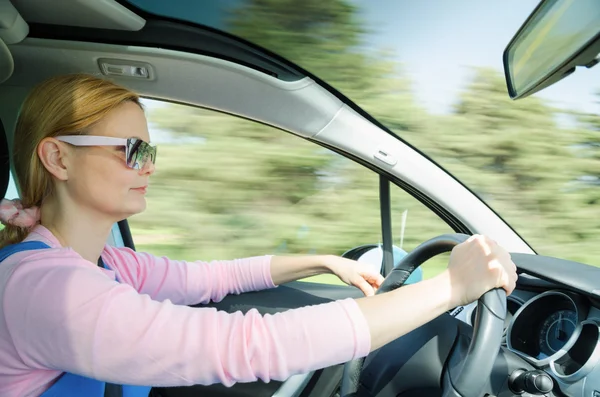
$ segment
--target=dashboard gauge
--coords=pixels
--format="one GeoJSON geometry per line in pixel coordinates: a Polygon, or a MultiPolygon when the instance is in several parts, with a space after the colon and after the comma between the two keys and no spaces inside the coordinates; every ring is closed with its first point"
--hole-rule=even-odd
{"type": "Polygon", "coordinates": [[[550,356],[559,351],[568,341],[575,331],[578,321],[576,312],[572,310],[561,310],[553,313],[545,319],[541,325],[538,339],[540,354],[538,358],[542,358],[550,356]]]}
{"type": "MultiPolygon", "coordinates": [[[[573,345],[580,339],[582,323],[586,320],[591,306],[580,296],[573,293],[553,290],[544,292],[525,302],[515,315],[507,331],[507,348],[511,351],[518,354],[532,364],[538,367],[542,367],[565,360],[572,359],[573,351],[573,345]]],[[[594,335],[585,339],[594,340],[594,335]]]]}

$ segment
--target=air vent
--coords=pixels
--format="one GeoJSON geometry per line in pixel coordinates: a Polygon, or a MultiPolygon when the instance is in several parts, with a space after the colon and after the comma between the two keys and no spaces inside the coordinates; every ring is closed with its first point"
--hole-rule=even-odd
{"type": "Polygon", "coordinates": [[[141,62],[125,60],[105,59],[99,59],[99,66],[103,74],[109,76],[114,76],[135,78],[149,80],[154,80],[154,74],[153,69],[150,64],[141,62]]]}

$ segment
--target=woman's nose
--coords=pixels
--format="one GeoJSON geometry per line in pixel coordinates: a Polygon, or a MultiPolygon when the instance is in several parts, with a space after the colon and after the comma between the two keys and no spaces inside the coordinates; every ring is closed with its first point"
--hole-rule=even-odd
{"type": "Polygon", "coordinates": [[[155,171],[156,168],[154,162],[149,158],[145,163],[143,167],[141,168],[140,173],[140,174],[145,175],[152,175],[155,171]]]}

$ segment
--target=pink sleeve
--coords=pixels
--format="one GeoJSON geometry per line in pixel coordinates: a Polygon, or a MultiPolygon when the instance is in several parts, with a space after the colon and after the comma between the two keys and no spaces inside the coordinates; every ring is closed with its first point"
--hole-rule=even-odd
{"type": "Polygon", "coordinates": [[[113,281],[98,269],[77,258],[65,258],[64,254],[58,258],[44,257],[19,265],[7,284],[4,299],[4,313],[14,345],[25,365],[33,368],[65,371],[115,383],[170,386],[220,383],[231,385],[236,382],[283,380],[291,375],[341,363],[367,354],[370,348],[370,336],[367,323],[355,301],[350,299],[287,311],[279,314],[262,316],[254,309],[244,315],[240,312],[230,314],[210,308],[193,308],[173,304],[167,300],[159,302],[137,292],[131,286],[113,281]]]}
{"type": "Polygon", "coordinates": [[[161,301],[168,299],[177,304],[187,305],[220,301],[228,294],[239,294],[244,292],[255,291],[274,287],[270,270],[270,264],[271,256],[264,256],[239,259],[228,261],[198,262],[190,262],[171,260],[165,257],[157,257],[147,253],[139,253],[127,248],[116,248],[107,246],[103,255],[103,259],[109,268],[115,270],[120,281],[130,284],[139,292],[149,294],[153,299],[161,301]]]}

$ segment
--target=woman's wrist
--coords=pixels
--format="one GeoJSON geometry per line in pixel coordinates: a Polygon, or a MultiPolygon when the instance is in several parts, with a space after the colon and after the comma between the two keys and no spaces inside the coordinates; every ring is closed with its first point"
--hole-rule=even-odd
{"type": "Polygon", "coordinates": [[[392,291],[398,295],[400,291],[407,289],[424,289],[425,296],[427,296],[427,299],[432,299],[430,310],[440,313],[450,310],[458,306],[459,299],[456,299],[452,284],[451,276],[447,269],[441,273],[429,279],[424,280],[417,283],[405,286],[392,291]]]}
{"type": "Polygon", "coordinates": [[[334,260],[334,256],[330,255],[319,255],[315,256],[315,260],[314,264],[319,274],[335,274],[336,272],[335,265],[336,267],[336,261],[334,260]]]}
{"type": "Polygon", "coordinates": [[[303,269],[307,276],[334,273],[335,261],[332,260],[330,255],[305,255],[296,257],[300,262],[303,269]]]}
{"type": "Polygon", "coordinates": [[[274,284],[276,285],[316,275],[333,272],[334,262],[328,259],[328,255],[312,255],[310,256],[273,256],[271,259],[271,273],[274,284]]]}
{"type": "Polygon", "coordinates": [[[456,280],[453,280],[449,270],[445,269],[444,271],[431,279],[432,284],[432,289],[440,298],[443,305],[444,305],[443,310],[445,311],[453,309],[461,304],[461,299],[455,287],[456,285],[456,280]]]}

